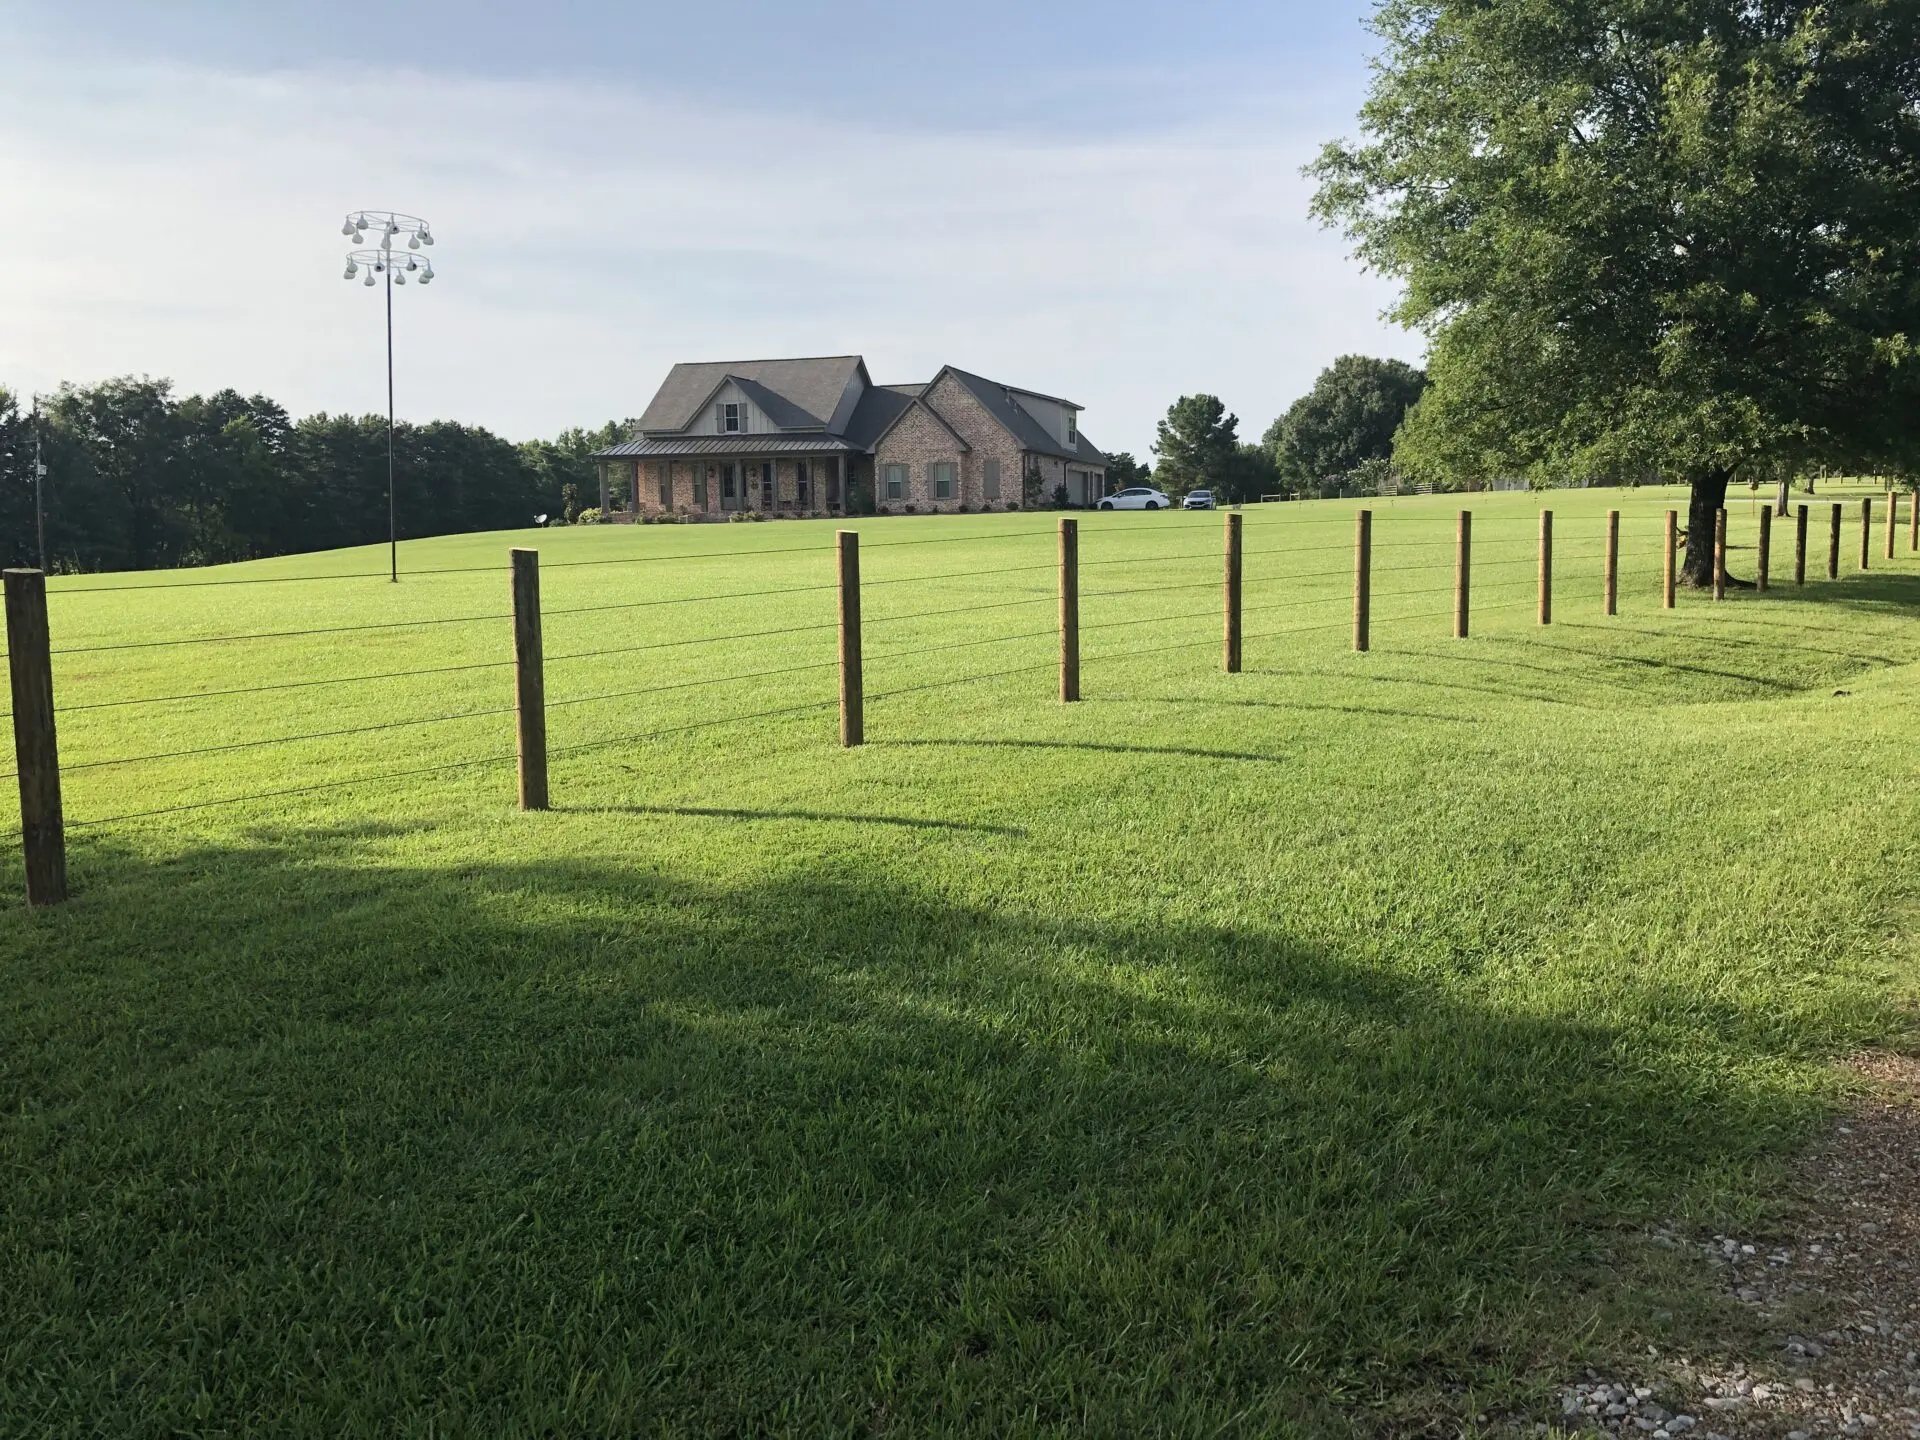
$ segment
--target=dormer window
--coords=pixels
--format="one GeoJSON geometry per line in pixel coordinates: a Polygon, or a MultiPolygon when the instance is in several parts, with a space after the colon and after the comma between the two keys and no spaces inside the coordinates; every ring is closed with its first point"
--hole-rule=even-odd
{"type": "Polygon", "coordinates": [[[1066,412],[1066,442],[1068,446],[1077,448],[1078,435],[1077,422],[1077,413],[1069,408],[1066,412]]]}
{"type": "Polygon", "coordinates": [[[745,430],[745,406],[737,402],[725,402],[718,405],[717,431],[724,434],[739,433],[745,430]]]}

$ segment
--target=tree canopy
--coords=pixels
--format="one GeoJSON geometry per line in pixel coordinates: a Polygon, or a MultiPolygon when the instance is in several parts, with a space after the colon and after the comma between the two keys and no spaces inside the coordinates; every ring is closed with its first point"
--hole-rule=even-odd
{"type": "Polygon", "coordinates": [[[1344,354],[1321,372],[1310,391],[1298,399],[1268,430],[1262,440],[1280,474],[1288,479],[1311,482],[1350,474],[1365,461],[1390,459],[1401,420],[1426,387],[1426,373],[1401,361],[1344,354]]]}
{"type": "MultiPolygon", "coordinates": [[[[207,564],[377,542],[387,535],[386,417],[317,414],[295,421],[272,399],[227,390],[178,398],[166,380],[124,377],[89,386],[65,386],[41,402],[48,564],[71,571],[207,564]]],[[[567,431],[555,440],[516,445],[478,427],[440,421],[395,427],[399,530],[403,537],[524,526],[538,513],[559,513],[564,487],[597,496],[595,451],[626,436],[624,425],[567,431]]],[[[16,396],[0,389],[0,561],[36,564],[31,465],[33,434],[16,396]]]]}
{"type": "MultiPolygon", "coordinates": [[[[1383,0],[1373,23],[1386,45],[1355,143],[1329,145],[1315,166],[1318,215],[1346,229],[1363,261],[1405,285],[1396,317],[1429,333],[1432,387],[1406,421],[1401,463],[1471,476],[1522,471],[1545,477],[1658,472],[1693,484],[1689,534],[1704,540],[1729,479],[1811,464],[1903,470],[1920,450],[1920,70],[1920,0],[1510,0],[1383,0]]],[[[1706,546],[1690,545],[1686,574],[1697,584],[1708,578],[1706,546]]]]}
{"type": "Polygon", "coordinates": [[[1106,482],[1110,492],[1141,485],[1148,483],[1151,475],[1150,468],[1138,462],[1130,452],[1115,452],[1108,455],[1106,467],[1106,482]]]}
{"type": "Polygon", "coordinates": [[[1221,401],[1211,394],[1181,396],[1158,424],[1155,451],[1158,458],[1152,475],[1161,489],[1187,489],[1209,485],[1223,486],[1229,483],[1238,461],[1237,417],[1228,413],[1221,401]]]}

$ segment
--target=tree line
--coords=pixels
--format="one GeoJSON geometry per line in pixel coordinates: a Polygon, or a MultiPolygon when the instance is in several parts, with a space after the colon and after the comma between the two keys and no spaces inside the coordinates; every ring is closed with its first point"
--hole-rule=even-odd
{"type": "Polygon", "coordinates": [[[1270,494],[1333,495],[1345,487],[1376,492],[1390,470],[1397,432],[1428,384],[1424,371],[1397,360],[1347,354],[1322,371],[1312,387],[1271,424],[1257,444],[1240,440],[1237,420],[1218,397],[1206,393],[1179,397],[1158,424],[1153,465],[1147,466],[1125,451],[1108,457],[1109,489],[1149,483],[1174,493],[1208,487],[1225,503],[1248,503],[1270,494]]]}
{"type": "MultiPolygon", "coordinates": [[[[45,472],[42,504],[47,564],[54,571],[71,572],[205,565],[379,542],[388,537],[386,418],[319,413],[295,420],[274,399],[230,390],[182,397],[163,379],[123,377],[88,386],[66,385],[42,400],[37,430],[45,472]]],[[[398,531],[403,538],[527,526],[540,514],[571,517],[599,491],[594,451],[627,438],[624,424],[565,431],[555,439],[512,443],[481,427],[437,421],[397,425],[394,438],[398,531]]],[[[0,386],[0,559],[10,566],[39,563],[32,465],[36,425],[20,397],[0,386]]]]}

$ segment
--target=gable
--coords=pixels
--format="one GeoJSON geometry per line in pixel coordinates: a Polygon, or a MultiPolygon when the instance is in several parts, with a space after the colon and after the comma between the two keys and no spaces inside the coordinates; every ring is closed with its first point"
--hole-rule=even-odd
{"type": "Polygon", "coordinates": [[[722,385],[741,380],[765,392],[755,403],[778,416],[780,403],[793,408],[789,419],[804,415],[805,420],[779,428],[824,427],[837,434],[833,422],[846,423],[867,383],[864,362],[858,355],[783,360],[683,363],[674,365],[637,423],[640,433],[702,432],[707,407],[722,385]]]}
{"type": "Polygon", "coordinates": [[[972,447],[965,438],[923,398],[913,398],[906,401],[900,412],[876,437],[872,447],[877,452],[883,444],[891,442],[900,445],[929,444],[940,447],[951,446],[960,453],[970,452],[972,447]]]}

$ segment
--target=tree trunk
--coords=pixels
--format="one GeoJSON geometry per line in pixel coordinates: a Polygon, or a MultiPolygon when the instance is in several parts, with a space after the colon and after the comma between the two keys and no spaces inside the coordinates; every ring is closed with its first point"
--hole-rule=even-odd
{"type": "Polygon", "coordinates": [[[1715,470],[1696,475],[1691,481],[1685,556],[1679,577],[1682,583],[1695,588],[1710,588],[1714,580],[1714,537],[1717,512],[1724,507],[1731,471],[1715,470]]]}

